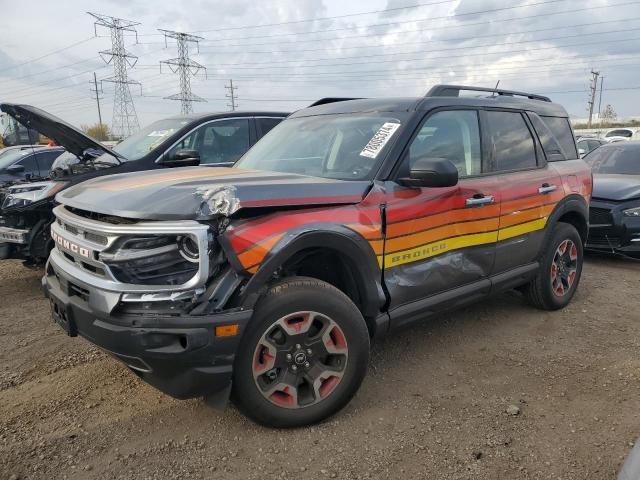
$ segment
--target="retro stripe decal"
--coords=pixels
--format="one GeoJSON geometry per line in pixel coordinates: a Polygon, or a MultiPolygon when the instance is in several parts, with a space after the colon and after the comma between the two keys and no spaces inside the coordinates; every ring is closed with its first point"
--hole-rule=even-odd
{"type": "Polygon", "coordinates": [[[556,205],[564,196],[563,189],[542,197],[537,191],[538,183],[523,183],[501,190],[499,203],[479,208],[466,208],[465,201],[474,192],[460,189],[442,192],[438,195],[429,194],[416,196],[414,191],[394,192],[393,210],[387,209],[386,238],[383,238],[379,206],[389,197],[368,197],[360,204],[329,209],[317,208],[285,212],[277,212],[259,219],[250,220],[225,233],[240,263],[248,273],[255,273],[269,253],[289,231],[315,224],[329,224],[343,226],[355,232],[369,243],[381,267],[387,268],[420,261],[455,250],[493,243],[524,235],[543,229],[556,205]]]}
{"type": "Polygon", "coordinates": [[[494,231],[477,233],[446,238],[412,248],[378,256],[379,265],[388,268],[410,263],[424,260],[431,257],[459,249],[493,243],[533,232],[544,228],[548,217],[544,217],[536,220],[494,231]]]}

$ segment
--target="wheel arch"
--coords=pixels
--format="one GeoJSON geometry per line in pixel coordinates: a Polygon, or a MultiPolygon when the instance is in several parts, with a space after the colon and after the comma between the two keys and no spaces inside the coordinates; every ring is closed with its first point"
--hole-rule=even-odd
{"type": "MultiPolygon", "coordinates": [[[[252,308],[268,286],[277,271],[306,254],[315,255],[312,260],[326,254],[340,262],[329,266],[352,275],[353,287],[357,289],[358,301],[354,301],[365,318],[369,327],[375,329],[374,325],[369,323],[380,315],[386,299],[381,283],[382,275],[376,255],[367,241],[354,231],[341,225],[329,226],[325,225],[315,227],[307,225],[303,231],[290,232],[269,252],[258,270],[248,281],[239,298],[239,304],[245,308],[252,308]]],[[[344,285],[334,285],[349,296],[349,292],[344,292],[344,285]]],[[[327,278],[314,277],[327,282],[327,278]]],[[[308,271],[305,276],[310,276],[308,271]]]]}
{"type": "MultiPolygon", "coordinates": [[[[581,195],[575,194],[571,194],[560,201],[556,206],[550,216],[547,224],[551,226],[559,222],[571,224],[576,228],[580,236],[583,246],[586,244],[589,226],[588,222],[589,216],[589,209],[587,201],[581,195]]],[[[545,245],[549,238],[551,229],[548,227],[545,239],[545,245]]]]}

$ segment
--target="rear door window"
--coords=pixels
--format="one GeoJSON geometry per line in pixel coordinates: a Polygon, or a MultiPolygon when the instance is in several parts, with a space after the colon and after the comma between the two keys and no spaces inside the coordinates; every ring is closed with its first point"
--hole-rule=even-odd
{"type": "Polygon", "coordinates": [[[578,153],[577,153],[575,140],[568,118],[560,117],[542,116],[541,118],[549,128],[559,143],[567,159],[574,159],[578,158],[578,153]]]}
{"type": "Polygon", "coordinates": [[[538,167],[534,140],[528,127],[521,113],[517,112],[495,111],[486,111],[492,143],[494,147],[494,168],[499,171],[530,169],[538,167]]]}
{"type": "MultiPolygon", "coordinates": [[[[560,161],[568,158],[565,154],[554,134],[537,114],[529,112],[528,115],[542,145],[545,154],[548,161],[560,161]]],[[[587,150],[587,145],[585,145],[580,148],[585,148],[585,153],[587,150]]]]}

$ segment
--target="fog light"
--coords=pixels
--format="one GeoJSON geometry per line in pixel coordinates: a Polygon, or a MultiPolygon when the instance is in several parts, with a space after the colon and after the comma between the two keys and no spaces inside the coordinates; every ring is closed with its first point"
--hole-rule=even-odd
{"type": "Polygon", "coordinates": [[[198,246],[196,242],[192,237],[188,236],[183,236],[178,239],[179,250],[182,257],[191,262],[198,262],[199,258],[199,250],[198,246]]]}

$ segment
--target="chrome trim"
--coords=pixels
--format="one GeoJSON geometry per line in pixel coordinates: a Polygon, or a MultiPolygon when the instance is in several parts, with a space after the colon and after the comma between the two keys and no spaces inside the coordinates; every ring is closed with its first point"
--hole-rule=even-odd
{"type": "MultiPolygon", "coordinates": [[[[159,163],[162,158],[174,147],[188,136],[198,129],[204,126],[212,123],[234,119],[251,119],[257,117],[251,116],[240,116],[236,117],[229,117],[216,119],[207,121],[196,126],[190,130],[177,140],[162,153],[153,163],[159,163]]],[[[269,118],[281,118],[279,117],[266,117],[269,118]]]]}
{"type": "Polygon", "coordinates": [[[58,243],[51,253],[50,261],[56,270],[62,270],[69,276],[85,285],[110,292],[125,293],[145,293],[172,292],[197,289],[204,286],[208,278],[209,264],[208,225],[189,220],[181,221],[162,221],[115,225],[88,219],[69,212],[61,205],[52,210],[57,219],[76,228],[79,234],[75,235],[62,227],[57,221],[51,225],[52,231],[79,246],[88,249],[90,253],[88,257],[63,248],[58,243]],[[198,263],[198,272],[187,282],[181,285],[143,285],[122,283],[115,278],[107,265],[99,260],[100,253],[110,247],[119,235],[147,235],[149,234],[163,234],[190,235],[196,242],[201,253],[198,263]],[[64,254],[70,255],[80,261],[103,270],[104,276],[83,268],[77,263],[69,261],[64,254]],[[84,238],[84,231],[107,237],[108,241],[106,245],[90,241],[84,238]]]}
{"type": "Polygon", "coordinates": [[[466,206],[472,207],[477,206],[481,206],[485,205],[492,204],[494,203],[495,199],[493,195],[484,195],[486,196],[476,198],[476,197],[467,198],[465,202],[466,206]]]}
{"type": "Polygon", "coordinates": [[[539,195],[540,194],[545,194],[550,193],[558,189],[556,185],[544,185],[538,188],[539,195]]]}
{"type": "Polygon", "coordinates": [[[0,243],[5,243],[26,244],[27,240],[26,238],[30,230],[16,229],[8,227],[0,227],[0,243]]]}

